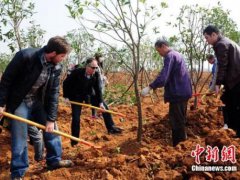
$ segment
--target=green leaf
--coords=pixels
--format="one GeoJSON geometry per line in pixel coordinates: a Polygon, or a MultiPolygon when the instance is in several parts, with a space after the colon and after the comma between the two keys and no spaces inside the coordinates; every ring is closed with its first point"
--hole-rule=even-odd
{"type": "Polygon", "coordinates": [[[83,11],[83,7],[81,7],[78,9],[78,13],[81,15],[82,15],[84,10],[83,11]]]}
{"type": "Polygon", "coordinates": [[[12,53],[13,52],[15,51],[15,48],[10,44],[8,45],[12,53]]]}

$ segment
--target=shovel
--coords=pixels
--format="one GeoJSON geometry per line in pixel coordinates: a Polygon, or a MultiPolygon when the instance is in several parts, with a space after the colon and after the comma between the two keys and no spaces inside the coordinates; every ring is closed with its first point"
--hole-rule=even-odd
{"type": "Polygon", "coordinates": [[[214,94],[214,92],[210,92],[206,93],[196,93],[191,95],[194,96],[205,96],[203,95],[207,96],[210,96],[214,94]]]}
{"type": "MultiPolygon", "coordinates": [[[[95,145],[91,143],[81,139],[62,132],[57,130],[53,130],[52,134],[53,133],[57,135],[63,136],[65,137],[81,143],[81,144],[85,144],[84,145],[92,147],[96,149],[100,149],[102,147],[98,146],[95,146],[95,145]]],[[[12,114],[5,112],[2,113],[2,114],[7,117],[11,119],[17,120],[33,126],[35,126],[41,129],[45,130],[46,128],[46,127],[42,125],[29,120],[12,114]]]]}
{"type": "Polygon", "coordinates": [[[105,112],[116,115],[123,117],[125,117],[127,116],[121,113],[115,112],[114,112],[110,110],[105,110],[101,108],[95,106],[89,105],[91,104],[86,104],[73,101],[68,101],[72,104],[75,104],[76,105],[88,107],[99,110],[103,112],[105,112]]]}

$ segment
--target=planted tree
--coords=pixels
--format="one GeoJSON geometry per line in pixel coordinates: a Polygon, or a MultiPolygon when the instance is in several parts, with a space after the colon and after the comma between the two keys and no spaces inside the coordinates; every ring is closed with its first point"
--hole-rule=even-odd
{"type": "MultiPolygon", "coordinates": [[[[138,132],[137,137],[138,141],[141,141],[142,131],[142,112],[138,86],[138,79],[140,67],[141,55],[140,46],[146,35],[146,30],[151,27],[151,23],[155,20],[161,16],[161,10],[157,9],[157,7],[165,8],[167,6],[165,3],[161,3],[160,6],[155,5],[150,7],[145,0],[136,0],[132,1],[128,0],[111,0],[107,1],[103,0],[82,1],[78,0],[73,0],[66,6],[70,13],[71,17],[75,19],[79,22],[82,27],[85,27],[88,32],[93,35],[95,39],[102,43],[107,45],[113,48],[112,44],[117,43],[117,45],[131,53],[126,55],[128,60],[126,64],[124,60],[122,62],[126,70],[130,72],[134,82],[134,91],[135,93],[138,111],[138,132]]],[[[120,60],[122,57],[120,54],[119,56],[120,60]]]]}

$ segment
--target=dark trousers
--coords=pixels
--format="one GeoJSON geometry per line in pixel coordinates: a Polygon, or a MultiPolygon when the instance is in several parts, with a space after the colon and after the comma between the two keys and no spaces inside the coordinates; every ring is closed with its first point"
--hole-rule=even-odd
{"type": "Polygon", "coordinates": [[[172,136],[173,146],[176,146],[178,143],[187,139],[187,136],[185,131],[186,117],[187,105],[187,101],[183,101],[183,102],[174,103],[170,103],[169,106],[169,118],[172,129],[172,136]]]}
{"type": "Polygon", "coordinates": [[[222,102],[225,104],[225,109],[224,113],[228,120],[227,121],[228,127],[236,131],[237,138],[238,137],[240,137],[240,119],[239,121],[240,115],[240,83],[238,83],[234,88],[230,89],[226,88],[225,91],[221,97],[222,102]]]}
{"type": "MultiPolygon", "coordinates": [[[[85,102],[94,106],[98,107],[99,105],[96,99],[96,96],[94,95],[89,95],[87,98],[87,102],[85,102]]],[[[96,109],[91,108],[93,109],[91,109],[92,113],[92,116],[97,116],[97,114],[96,109]]]]}
{"type": "MultiPolygon", "coordinates": [[[[71,128],[72,134],[73,136],[78,138],[80,134],[80,119],[82,107],[77,105],[72,104],[71,106],[72,110],[72,121],[71,128]]],[[[102,113],[105,125],[108,131],[109,130],[114,126],[114,123],[112,117],[110,113],[102,113]]],[[[87,97],[85,98],[76,98],[74,101],[82,103],[83,102],[88,102],[87,97]]],[[[109,109],[107,105],[103,102],[104,105],[107,110],[109,109]]]]}
{"type": "Polygon", "coordinates": [[[224,122],[224,124],[228,124],[226,125],[230,124],[228,122],[228,111],[226,106],[223,106],[222,109],[223,116],[224,122]]]}

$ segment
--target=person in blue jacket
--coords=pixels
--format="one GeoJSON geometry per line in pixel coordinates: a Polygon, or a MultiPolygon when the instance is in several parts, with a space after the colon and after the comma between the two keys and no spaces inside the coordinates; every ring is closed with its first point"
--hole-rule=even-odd
{"type": "MultiPolygon", "coordinates": [[[[207,54],[207,59],[209,63],[213,65],[212,67],[211,74],[212,72],[212,77],[211,81],[209,85],[209,92],[215,92],[216,88],[216,84],[218,69],[218,64],[217,59],[213,54],[209,54],[208,56],[207,54]]],[[[224,121],[224,127],[222,128],[227,129],[228,129],[228,120],[227,109],[225,105],[223,106],[221,106],[220,109],[223,113],[224,121]]]]}
{"type": "Polygon", "coordinates": [[[186,118],[187,104],[192,95],[192,91],[191,82],[189,75],[183,56],[178,52],[174,50],[169,47],[169,43],[166,40],[160,39],[155,42],[155,48],[158,52],[164,59],[164,65],[160,73],[155,80],[141,91],[141,96],[145,96],[149,93],[151,89],[155,89],[157,88],[164,87],[164,101],[169,103],[169,118],[172,129],[172,136],[173,146],[176,146],[178,143],[187,139],[186,130],[185,131],[186,118]]]}
{"type": "Polygon", "coordinates": [[[212,68],[211,72],[212,74],[212,79],[209,85],[209,91],[214,92],[212,91],[216,91],[215,90],[217,75],[218,68],[217,64],[217,60],[215,56],[211,54],[209,54],[208,56],[207,54],[207,59],[209,63],[213,65],[212,68]]]}

